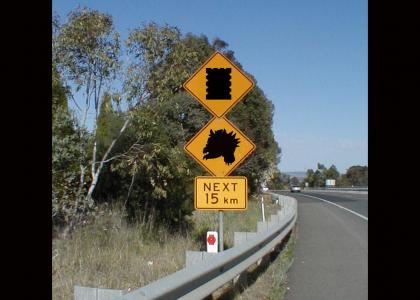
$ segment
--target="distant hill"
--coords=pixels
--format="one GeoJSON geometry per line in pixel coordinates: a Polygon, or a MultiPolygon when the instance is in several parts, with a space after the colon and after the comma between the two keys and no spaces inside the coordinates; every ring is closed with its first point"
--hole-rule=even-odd
{"type": "Polygon", "coordinates": [[[293,171],[291,172],[283,172],[283,173],[288,175],[292,177],[296,177],[300,180],[303,180],[306,176],[306,172],[302,171],[293,171]]]}

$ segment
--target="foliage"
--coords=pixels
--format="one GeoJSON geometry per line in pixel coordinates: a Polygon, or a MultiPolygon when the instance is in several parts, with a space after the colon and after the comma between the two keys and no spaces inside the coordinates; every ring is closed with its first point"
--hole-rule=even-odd
{"type": "Polygon", "coordinates": [[[347,180],[348,183],[353,186],[368,186],[368,167],[366,166],[353,166],[349,168],[344,176],[347,180]]]}
{"type": "Polygon", "coordinates": [[[290,175],[284,174],[277,170],[278,171],[275,171],[273,175],[270,179],[267,184],[267,187],[271,190],[280,190],[285,189],[289,186],[287,186],[290,181],[290,175]]]}
{"type": "Polygon", "coordinates": [[[298,183],[300,183],[298,178],[296,177],[292,177],[290,180],[290,185],[296,186],[300,184],[298,183]]]}
{"type": "Polygon", "coordinates": [[[333,179],[337,180],[340,176],[340,174],[335,166],[336,165],[330,165],[332,166],[328,169],[325,169],[324,171],[324,175],[326,179],[333,179]]]}
{"type": "MultiPolygon", "coordinates": [[[[216,50],[221,51],[240,67],[227,43],[217,38],[211,44],[205,35],[198,36],[191,34],[182,35],[179,29],[168,25],[160,26],[152,22],[133,29],[125,42],[127,61],[123,73],[119,73],[119,35],[114,30],[111,16],[84,8],[70,13],[68,22],[62,25],[56,20],[54,38],[57,70],[61,77],[75,82],[73,93],[83,89],[86,102],[84,118],[81,127],[85,125],[86,115],[93,95],[96,115],[94,128],[89,137],[74,120],[69,123],[71,141],[67,145],[74,153],[71,167],[73,184],[65,187],[73,192],[78,191],[75,174],[80,174],[80,166],[87,166],[89,159],[94,173],[85,184],[90,184],[89,192],[95,187],[93,197],[96,203],[103,201],[123,201],[126,215],[132,220],[138,219],[150,223],[183,224],[193,210],[193,178],[204,173],[203,169],[184,152],[183,147],[211,118],[211,114],[182,89],[182,85],[205,60],[216,50]],[[120,94],[112,94],[108,89],[104,94],[101,88],[116,78],[122,82],[123,88],[120,94]],[[104,161],[103,169],[97,166],[96,156],[102,157],[108,155],[104,161]],[[128,121],[129,125],[121,136],[121,128],[128,121]],[[93,144],[92,156],[85,155],[93,144]],[[120,104],[126,100],[126,106],[120,104]]],[[[272,131],[273,105],[257,85],[229,114],[228,118],[257,145],[257,150],[232,174],[247,176],[251,193],[258,193],[262,184],[279,179],[284,181],[277,168],[281,151],[276,142],[272,131]]],[[[56,94],[60,100],[61,91],[57,89],[56,94]]],[[[77,198],[77,193],[69,197],[77,198]]]]}
{"type": "Polygon", "coordinates": [[[69,92],[68,87],[63,86],[62,80],[55,64],[53,64],[52,67],[52,112],[54,113],[61,108],[65,111],[69,110],[68,109],[68,105],[67,96],[69,92]]]}
{"type": "Polygon", "coordinates": [[[158,84],[164,80],[158,70],[156,70],[158,66],[163,64],[169,54],[175,43],[179,41],[180,37],[180,33],[178,29],[167,25],[160,27],[155,23],[152,22],[142,27],[139,27],[131,31],[126,42],[127,53],[131,58],[132,62],[128,65],[124,85],[124,89],[127,95],[127,98],[130,103],[142,103],[150,99],[153,85],[158,84]]]}
{"type": "Polygon", "coordinates": [[[317,168],[315,171],[312,169],[308,169],[304,181],[308,183],[309,187],[325,187],[325,180],[328,179],[338,179],[340,175],[338,171],[335,166],[336,165],[331,165],[330,168],[326,168],[323,164],[319,163],[317,164],[317,168]]]}
{"type": "MultiPolygon", "coordinates": [[[[118,135],[120,130],[124,123],[125,116],[122,114],[115,111],[112,104],[112,96],[109,92],[105,92],[102,99],[97,122],[97,128],[95,133],[98,146],[98,155],[102,157],[112,142],[118,135]]],[[[118,148],[114,148],[112,154],[118,152],[118,148]]]]}
{"type": "MultiPolygon", "coordinates": [[[[95,133],[96,137],[98,157],[103,157],[110,146],[113,140],[117,138],[126,118],[126,114],[114,110],[113,105],[113,96],[109,92],[105,92],[102,99],[97,124],[97,128],[95,133]]],[[[93,198],[98,202],[103,202],[112,199],[118,198],[121,192],[121,189],[127,187],[121,182],[128,173],[122,174],[113,173],[111,169],[111,164],[107,163],[101,171],[101,175],[93,194],[93,198]]],[[[108,157],[118,157],[132,141],[126,133],[125,133],[114,146],[110,152],[108,157]]]]}
{"type": "MultiPolygon", "coordinates": [[[[183,147],[187,141],[193,137],[210,118],[210,114],[196,101],[182,90],[182,85],[189,77],[215,50],[224,51],[234,61],[233,52],[225,50],[227,43],[217,39],[211,45],[205,36],[196,36],[189,34],[182,37],[178,29],[167,25],[159,27],[153,22],[142,27],[136,28],[130,33],[127,44],[131,64],[127,68],[128,77],[125,82],[125,91],[133,104],[145,104],[137,112],[137,118],[148,109],[155,111],[155,115],[142,116],[157,125],[159,134],[152,133],[154,144],[160,146],[161,152],[168,146],[171,150],[164,153],[177,152],[178,166],[171,175],[178,179],[176,192],[178,203],[191,204],[182,206],[191,208],[192,188],[193,176],[203,175],[203,170],[183,152],[183,147]],[[145,83],[136,79],[146,77],[145,83]]],[[[237,174],[248,176],[252,193],[258,192],[259,185],[273,175],[279,160],[278,155],[280,151],[275,141],[271,130],[273,106],[260,89],[256,87],[243,102],[239,104],[229,118],[257,144],[257,150],[237,174]],[[237,108],[242,105],[242,109],[237,108]]],[[[151,128],[145,128],[146,123],[138,122],[132,125],[136,132],[143,133],[151,128]]],[[[140,207],[146,208],[147,200],[138,200],[140,207]]],[[[139,136],[140,143],[145,148],[148,142],[139,136]]],[[[165,193],[167,201],[176,195],[170,193],[165,193]]],[[[133,177],[139,171],[132,169],[131,173],[133,177]]],[[[143,197],[149,194],[143,189],[143,197]]],[[[153,203],[160,203],[161,199],[156,199],[153,203]]],[[[170,184],[163,190],[167,191],[170,184]]],[[[175,183],[173,177],[170,182],[175,183]]],[[[176,216],[172,211],[170,215],[176,216]]],[[[179,209],[175,205],[174,210],[179,209]]],[[[186,214],[189,210],[183,210],[186,214]]]]}
{"type": "Polygon", "coordinates": [[[80,196],[81,192],[86,188],[81,183],[81,175],[80,165],[86,164],[88,160],[86,153],[79,145],[88,145],[89,139],[87,134],[81,134],[82,129],[78,126],[74,117],[64,108],[58,108],[53,115],[52,130],[52,221],[54,226],[61,226],[78,222],[88,209],[84,201],[81,201],[80,196]]]}
{"type": "Polygon", "coordinates": [[[132,133],[136,141],[126,152],[123,159],[112,164],[112,170],[121,174],[125,173],[125,177],[131,178],[131,183],[128,187],[129,193],[126,198],[129,217],[134,218],[140,216],[144,219],[152,218],[162,223],[182,223],[184,216],[192,212],[192,202],[188,201],[192,196],[191,191],[187,193],[188,177],[188,170],[182,147],[173,146],[173,142],[168,135],[167,128],[171,128],[170,124],[166,124],[164,110],[157,104],[148,104],[143,106],[133,118],[131,127],[136,128],[132,133]]]}
{"type": "MultiPolygon", "coordinates": [[[[90,162],[91,176],[91,183],[86,195],[86,200],[91,206],[93,203],[92,195],[104,165],[104,162],[109,152],[105,152],[103,159],[98,163],[97,159],[98,155],[96,130],[101,97],[103,91],[103,87],[110,83],[116,76],[120,66],[119,55],[120,49],[119,34],[114,30],[112,18],[110,15],[86,8],[73,10],[69,15],[69,20],[59,28],[57,37],[53,39],[55,46],[55,56],[61,71],[66,75],[66,79],[70,80],[76,85],[75,92],[77,92],[84,87],[85,104],[82,123],[81,127],[85,128],[87,117],[91,104],[91,100],[93,95],[93,100],[95,115],[93,126],[92,158],[90,162]]],[[[52,25],[57,27],[57,21],[52,25]]],[[[115,143],[112,143],[111,149],[115,143]]],[[[87,167],[81,166],[82,169],[87,167]]]]}
{"type": "Polygon", "coordinates": [[[178,28],[166,25],[161,27],[152,22],[141,27],[134,29],[130,34],[126,43],[127,47],[127,53],[132,58],[127,72],[128,76],[125,82],[125,90],[128,94],[128,98],[132,101],[140,102],[152,99],[155,101],[168,101],[173,96],[181,90],[183,84],[189,77],[210,55],[214,50],[209,44],[206,36],[196,37],[188,33],[183,39],[178,28]]]}
{"type": "Polygon", "coordinates": [[[314,173],[313,169],[308,169],[304,181],[309,183],[309,187],[325,187],[325,179],[336,179],[336,186],[346,187],[351,186],[368,186],[368,166],[352,166],[347,170],[346,174],[340,175],[335,165],[331,165],[328,169],[322,164],[318,163],[318,168],[314,173]]]}
{"type": "Polygon", "coordinates": [[[325,170],[326,169],[325,165],[321,164],[322,163],[317,163],[317,169],[320,170],[325,170]]]}
{"type": "Polygon", "coordinates": [[[61,27],[60,20],[59,16],[57,14],[53,14],[52,19],[52,64],[55,65],[59,63],[58,37],[60,32],[61,27]]]}
{"type": "Polygon", "coordinates": [[[80,165],[86,164],[88,160],[86,153],[83,149],[89,142],[89,136],[78,124],[72,113],[68,108],[67,100],[68,90],[64,85],[54,64],[52,67],[52,221],[54,226],[61,226],[74,223],[87,211],[87,207],[80,199],[80,194],[85,188],[84,184],[80,183],[82,178],[84,182],[84,174],[81,173],[80,165]]]}
{"type": "Polygon", "coordinates": [[[113,26],[112,17],[94,10],[90,10],[85,8],[75,10],[70,13],[68,22],[61,27],[57,40],[58,46],[58,55],[60,59],[60,65],[67,76],[71,80],[77,85],[77,91],[84,85],[88,97],[92,89],[96,88],[100,89],[99,85],[105,80],[114,78],[118,67],[119,43],[119,34],[114,31],[113,26]]]}

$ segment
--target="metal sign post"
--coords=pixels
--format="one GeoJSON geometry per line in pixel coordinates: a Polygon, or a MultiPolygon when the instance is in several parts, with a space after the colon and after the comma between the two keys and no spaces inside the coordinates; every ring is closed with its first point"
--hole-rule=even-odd
{"type": "Polygon", "coordinates": [[[224,250],[223,237],[223,212],[221,209],[219,212],[219,226],[218,230],[219,240],[219,252],[222,252],[224,250]]]}

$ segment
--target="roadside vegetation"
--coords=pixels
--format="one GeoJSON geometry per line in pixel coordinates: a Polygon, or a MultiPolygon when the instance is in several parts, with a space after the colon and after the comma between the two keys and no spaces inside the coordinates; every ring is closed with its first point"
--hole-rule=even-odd
{"type": "MultiPolygon", "coordinates": [[[[344,174],[340,174],[334,164],[329,167],[331,168],[326,168],[324,164],[318,163],[316,170],[310,169],[307,170],[306,176],[302,182],[302,186],[306,181],[309,187],[325,187],[326,179],[336,179],[336,187],[366,186],[368,186],[368,166],[352,166],[348,168],[344,174]]],[[[292,181],[296,181],[298,178],[292,178],[292,181]]],[[[296,182],[299,184],[299,181],[296,182]]]]}
{"type": "Polygon", "coordinates": [[[287,274],[294,261],[294,252],[298,234],[298,225],[296,225],[292,232],[288,235],[275,251],[270,254],[267,261],[259,266],[254,266],[247,270],[247,284],[244,286],[238,282],[237,284],[230,283],[225,286],[225,288],[220,290],[213,294],[213,300],[248,300],[261,299],[280,300],[284,299],[288,285],[287,274]]]}
{"type": "MultiPolygon", "coordinates": [[[[177,27],[149,22],[130,29],[124,41],[115,29],[112,15],[88,8],[76,8],[64,18],[54,13],[52,25],[52,235],[53,299],[72,299],[74,285],[122,289],[139,287],[183,267],[185,262],[185,250],[201,250],[205,244],[205,230],[217,230],[217,213],[193,211],[193,184],[195,176],[205,175],[204,170],[184,152],[183,147],[210,119],[212,114],[183,90],[182,85],[213,52],[220,51],[237,65],[242,67],[227,42],[217,38],[210,42],[206,36],[183,33],[177,27]]],[[[281,150],[274,138],[272,130],[274,107],[254,78],[256,85],[228,114],[228,118],[257,145],[256,150],[231,174],[248,177],[249,209],[242,213],[225,212],[225,247],[231,247],[233,243],[233,231],[253,231],[261,215],[256,198],[263,186],[279,189],[285,185],[285,178],[278,168],[281,150]]],[[[267,202],[267,215],[271,212],[267,202]]]]}
{"type": "MultiPolygon", "coordinates": [[[[236,64],[242,66],[226,42],[217,38],[210,42],[205,35],[182,34],[178,28],[167,24],[161,25],[151,22],[129,30],[127,40],[121,41],[119,32],[115,30],[111,15],[87,8],[78,8],[70,13],[65,21],[54,14],[52,28],[52,112],[53,118],[52,155],[52,220],[55,233],[63,231],[70,232],[97,214],[99,205],[121,203],[125,219],[129,222],[142,218],[151,223],[162,224],[175,228],[186,226],[186,218],[193,213],[193,180],[196,175],[206,175],[202,168],[184,152],[183,147],[211,118],[211,114],[199,103],[183,90],[182,85],[205,60],[215,51],[220,51],[236,64]]],[[[258,194],[262,185],[272,180],[279,171],[277,167],[281,151],[274,138],[272,127],[274,106],[257,84],[245,98],[229,112],[228,118],[245,133],[257,146],[256,151],[231,174],[248,177],[248,188],[251,195],[258,194]]]]}
{"type": "MultiPolygon", "coordinates": [[[[71,237],[54,238],[53,243],[53,258],[52,262],[53,274],[53,299],[72,299],[74,285],[97,287],[126,290],[140,287],[151,282],[185,267],[185,250],[206,251],[206,231],[211,230],[217,231],[218,217],[217,212],[206,211],[195,211],[192,217],[194,225],[183,231],[174,231],[164,226],[155,227],[152,223],[143,222],[139,219],[133,223],[128,223],[124,220],[121,207],[104,207],[101,216],[93,223],[84,226],[73,233],[71,237]]],[[[225,249],[233,247],[233,231],[256,231],[256,222],[262,220],[261,207],[261,202],[252,197],[249,202],[249,209],[243,212],[224,212],[224,227],[225,249]]],[[[279,210],[279,206],[270,202],[266,199],[265,204],[266,218],[275,213],[279,210]]]]}

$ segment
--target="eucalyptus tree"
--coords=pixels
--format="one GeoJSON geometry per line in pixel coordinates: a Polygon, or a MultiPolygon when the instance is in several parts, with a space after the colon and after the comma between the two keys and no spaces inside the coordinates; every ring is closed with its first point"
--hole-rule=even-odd
{"type": "MultiPolygon", "coordinates": [[[[97,122],[99,114],[101,97],[105,88],[110,86],[111,82],[115,79],[120,66],[119,56],[120,52],[120,44],[119,35],[114,29],[112,17],[96,10],[92,10],[85,8],[73,10],[69,15],[68,22],[61,26],[56,40],[56,52],[59,68],[65,75],[67,79],[73,82],[75,91],[78,92],[82,89],[85,101],[82,117],[82,128],[86,127],[87,117],[93,103],[94,114],[93,127],[92,131],[94,137],[97,126],[97,122]]],[[[109,154],[117,139],[112,143],[99,162],[97,158],[97,143],[96,138],[94,138],[92,148],[92,157],[90,165],[91,171],[91,181],[86,198],[93,205],[92,194],[99,178],[100,173],[109,154]]],[[[83,177],[87,166],[80,166],[81,170],[81,177],[83,177]]],[[[125,122],[120,131],[120,136],[125,129],[128,122],[125,122]]]]}
{"type": "Polygon", "coordinates": [[[347,171],[345,175],[352,186],[364,186],[368,185],[368,168],[367,166],[363,166],[355,165],[356,166],[351,166],[347,171]]]}
{"type": "Polygon", "coordinates": [[[74,228],[77,223],[82,220],[83,214],[79,213],[86,210],[86,203],[81,198],[83,183],[83,179],[79,174],[79,166],[88,164],[89,160],[85,149],[89,141],[89,133],[85,132],[79,125],[76,118],[73,116],[73,112],[68,106],[68,100],[69,92],[55,66],[53,63],[52,68],[52,178],[52,225],[60,227],[68,225],[68,229],[74,228]]]}
{"type": "Polygon", "coordinates": [[[153,22],[141,26],[133,29],[130,33],[126,42],[126,47],[129,60],[124,84],[124,88],[127,98],[131,105],[141,104],[146,102],[154,97],[158,97],[158,95],[152,95],[153,90],[153,86],[163,80],[163,74],[159,70],[159,66],[162,66],[176,44],[180,41],[181,35],[179,29],[168,25],[160,26],[153,22]]]}
{"type": "Polygon", "coordinates": [[[328,169],[324,169],[324,175],[326,179],[333,179],[337,180],[340,176],[340,174],[337,169],[335,165],[333,163],[328,169]]]}
{"type": "Polygon", "coordinates": [[[290,185],[299,185],[299,183],[300,183],[298,178],[294,176],[294,178],[293,176],[290,180],[290,185]]]}

